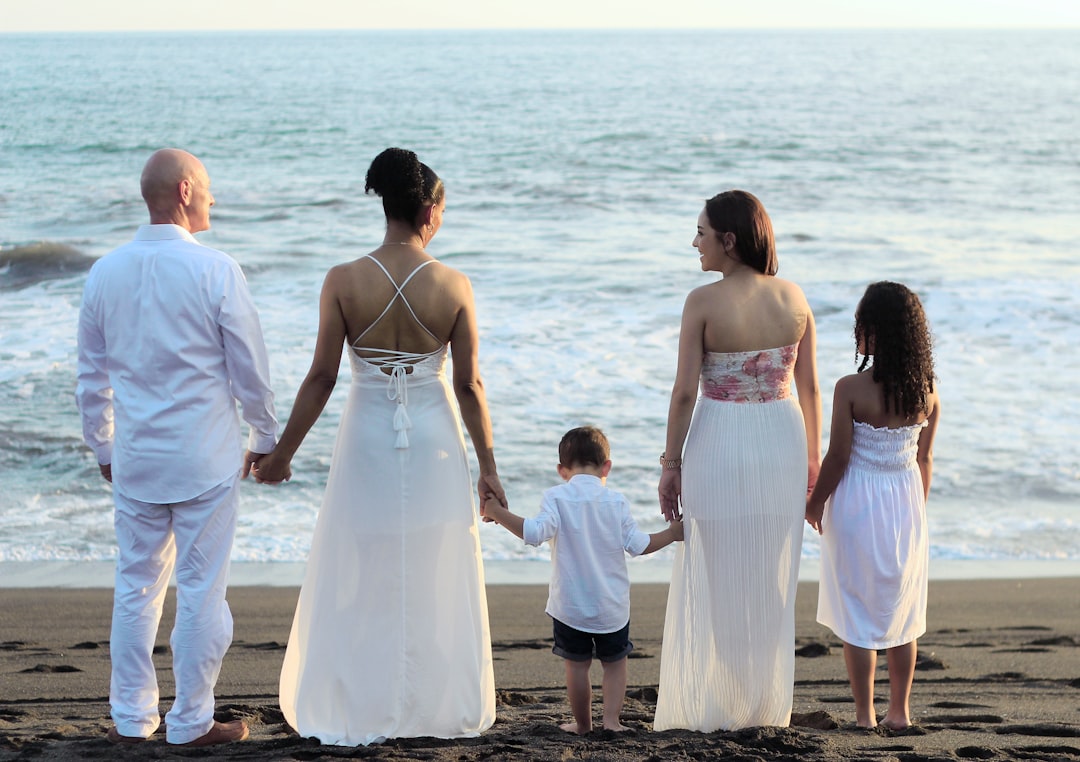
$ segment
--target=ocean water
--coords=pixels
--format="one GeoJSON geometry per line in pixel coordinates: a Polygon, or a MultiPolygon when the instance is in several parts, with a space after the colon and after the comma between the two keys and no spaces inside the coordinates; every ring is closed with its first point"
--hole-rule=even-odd
{"type": "MultiPolygon", "coordinates": [[[[145,219],[137,178],[150,151],[180,145],[203,158],[218,202],[204,243],[228,251],[242,264],[263,317],[280,417],[284,423],[315,343],[318,292],[326,269],[376,247],[383,233],[381,204],[363,193],[363,175],[372,157],[389,144],[412,148],[443,177],[449,191],[445,224],[429,251],[473,278],[482,329],[481,359],[495,428],[498,462],[514,510],[531,516],[543,489],[555,483],[556,445],[565,429],[588,422],[605,428],[614,446],[611,485],[627,494],[644,529],[661,527],[655,492],[682,302],[689,290],[716,277],[701,273],[691,241],[702,200],[725,188],[742,187],[759,195],[773,216],[782,275],[801,284],[816,312],[826,423],[834,381],[854,369],[853,310],[868,281],[899,279],[920,293],[932,324],[943,409],[929,512],[933,559],[991,562],[1080,561],[1080,408],[1075,387],[1080,367],[1080,108],[1073,91],[1080,78],[1080,32],[691,32],[445,32],[50,35],[0,36],[0,561],[103,562],[114,556],[110,493],[82,439],[74,402],[76,317],[86,272],[93,260],[126,241],[145,219]]],[[[235,560],[296,564],[306,558],[346,391],[348,367],[343,361],[340,386],[294,461],[294,481],[277,489],[245,483],[235,560]]],[[[480,528],[485,559],[512,567],[548,557],[495,526],[480,528]]],[[[803,556],[812,565],[819,547],[808,529],[803,556]]],[[[634,564],[665,564],[670,550],[634,564]]]]}

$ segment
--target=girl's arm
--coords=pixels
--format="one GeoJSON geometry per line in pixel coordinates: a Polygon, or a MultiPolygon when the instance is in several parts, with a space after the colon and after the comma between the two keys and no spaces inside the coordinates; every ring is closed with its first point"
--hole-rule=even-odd
{"type": "MultiPolygon", "coordinates": [[[[664,455],[668,459],[681,459],[684,444],[692,415],[697,393],[704,349],[704,335],[705,323],[702,310],[695,305],[703,298],[696,289],[688,296],[683,311],[678,350],[677,370],[669,407],[664,455]]],[[[662,514],[669,521],[682,518],[679,503],[681,498],[681,468],[666,469],[662,470],[658,491],[662,514]]]]}
{"type": "Polygon", "coordinates": [[[932,399],[930,413],[927,420],[927,426],[922,430],[918,442],[917,461],[921,474],[924,492],[924,500],[928,500],[931,482],[933,458],[932,447],[940,414],[940,400],[935,392],[932,399]]]}
{"type": "Polygon", "coordinates": [[[505,492],[497,473],[493,445],[493,432],[483,384],[479,370],[479,341],[475,305],[471,284],[466,276],[459,273],[462,292],[460,308],[450,336],[450,345],[453,363],[453,386],[463,420],[475,450],[480,471],[477,488],[480,506],[491,493],[505,506],[507,502],[505,492]]]}
{"type": "Polygon", "coordinates": [[[835,388],[831,423],[829,448],[822,463],[819,476],[807,503],[805,519],[819,534],[823,532],[822,519],[826,501],[836,488],[846,469],[850,455],[853,436],[853,402],[852,387],[855,376],[849,376],[839,380],[835,388]]]}
{"type": "Polygon", "coordinates": [[[278,444],[270,454],[259,459],[252,469],[259,483],[277,483],[290,477],[290,461],[308,432],[320,415],[333,390],[337,380],[346,330],[337,295],[341,274],[337,268],[331,268],[325,279],[320,298],[320,310],[319,327],[313,359],[307,375],[298,390],[287,424],[278,444]]]}
{"type": "Polygon", "coordinates": [[[794,377],[799,404],[803,415],[807,445],[808,491],[813,489],[818,478],[821,461],[821,396],[816,367],[816,332],[814,316],[807,305],[807,321],[802,338],[799,343],[794,372],[794,377]]]}

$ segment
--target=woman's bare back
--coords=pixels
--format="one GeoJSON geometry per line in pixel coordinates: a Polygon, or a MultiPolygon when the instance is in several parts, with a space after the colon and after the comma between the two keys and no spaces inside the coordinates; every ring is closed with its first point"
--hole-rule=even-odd
{"type": "Polygon", "coordinates": [[[431,353],[448,344],[463,303],[461,282],[465,278],[460,273],[430,258],[427,254],[411,248],[392,252],[385,246],[368,255],[334,269],[335,296],[346,327],[347,342],[362,356],[376,355],[379,349],[420,354],[431,353]]]}
{"type": "Polygon", "coordinates": [[[722,280],[698,289],[704,325],[703,343],[706,352],[736,352],[775,348],[799,343],[805,333],[810,310],[801,290],[794,283],[774,277],[745,271],[727,276],[722,280]]]}

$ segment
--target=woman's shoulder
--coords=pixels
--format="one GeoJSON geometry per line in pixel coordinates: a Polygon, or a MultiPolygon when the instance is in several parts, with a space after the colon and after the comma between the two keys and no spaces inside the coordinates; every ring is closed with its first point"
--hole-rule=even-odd
{"type": "Polygon", "coordinates": [[[803,290],[796,282],[773,276],[769,278],[775,292],[781,294],[788,300],[802,304],[806,304],[806,298],[803,290]]]}
{"type": "Polygon", "coordinates": [[[472,283],[468,276],[463,272],[436,259],[424,268],[429,274],[440,289],[459,300],[468,301],[472,300],[472,283]]]}

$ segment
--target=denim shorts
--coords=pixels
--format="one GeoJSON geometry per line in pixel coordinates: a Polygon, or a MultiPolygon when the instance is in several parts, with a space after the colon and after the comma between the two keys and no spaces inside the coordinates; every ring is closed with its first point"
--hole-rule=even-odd
{"type": "Polygon", "coordinates": [[[590,633],[581,631],[553,618],[554,647],[551,652],[570,661],[587,661],[593,658],[595,644],[595,656],[602,662],[615,662],[628,656],[633,650],[633,645],[629,638],[629,622],[618,631],[610,633],[590,633]]]}

